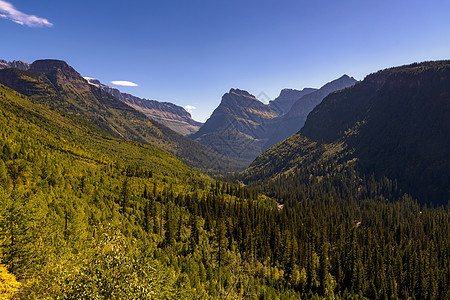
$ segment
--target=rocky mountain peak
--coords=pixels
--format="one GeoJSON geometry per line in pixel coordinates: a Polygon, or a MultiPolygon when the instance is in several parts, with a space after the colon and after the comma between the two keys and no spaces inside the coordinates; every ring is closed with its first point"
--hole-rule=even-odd
{"type": "Polygon", "coordinates": [[[30,68],[30,64],[26,62],[21,60],[17,61],[11,61],[1,60],[0,58],[0,69],[9,68],[14,68],[19,69],[25,71],[29,69],[30,68]]]}
{"type": "Polygon", "coordinates": [[[101,83],[98,79],[86,77],[82,77],[90,84],[98,87],[102,84],[101,83]]]}
{"type": "Polygon", "coordinates": [[[238,89],[230,89],[230,92],[223,95],[220,105],[216,108],[211,116],[201,128],[198,132],[189,137],[203,144],[228,157],[235,159],[243,166],[247,166],[261,151],[261,147],[265,140],[266,130],[268,130],[269,123],[278,116],[277,112],[273,110],[267,105],[258,100],[255,96],[246,91],[238,89]]]}
{"type": "Polygon", "coordinates": [[[53,77],[59,77],[70,80],[80,80],[84,81],[83,77],[74,69],[65,62],[61,60],[46,59],[44,60],[37,60],[30,65],[30,71],[40,72],[53,77]]]}
{"type": "Polygon", "coordinates": [[[231,88],[229,92],[229,94],[233,94],[237,95],[250,97],[255,98],[255,96],[244,90],[239,89],[231,88]]]}
{"type": "Polygon", "coordinates": [[[48,59],[45,59],[41,60],[37,60],[32,63],[30,67],[30,70],[44,73],[49,73],[55,70],[67,69],[71,69],[74,71],[65,61],[59,60],[48,59]]]}
{"type": "Polygon", "coordinates": [[[285,100],[286,96],[287,97],[297,96],[299,94],[304,94],[310,92],[312,92],[316,90],[315,88],[305,88],[301,90],[287,88],[283,88],[285,89],[282,89],[278,98],[280,98],[280,100],[285,100]]]}
{"type": "Polygon", "coordinates": [[[345,74],[339,78],[328,83],[320,89],[326,90],[324,91],[327,93],[331,92],[331,90],[337,90],[352,86],[357,82],[357,80],[345,74]]]}
{"type": "Polygon", "coordinates": [[[48,59],[42,60],[37,60],[30,65],[30,71],[36,72],[44,74],[52,83],[58,85],[65,86],[69,85],[80,91],[89,91],[89,86],[86,80],[73,68],[64,61],[60,60],[48,59]]]}
{"type": "Polygon", "coordinates": [[[260,106],[264,106],[264,104],[258,100],[255,96],[244,90],[236,89],[232,88],[229,92],[224,94],[222,98],[221,103],[219,107],[222,106],[232,108],[234,109],[243,108],[250,106],[256,105],[260,106]]]}

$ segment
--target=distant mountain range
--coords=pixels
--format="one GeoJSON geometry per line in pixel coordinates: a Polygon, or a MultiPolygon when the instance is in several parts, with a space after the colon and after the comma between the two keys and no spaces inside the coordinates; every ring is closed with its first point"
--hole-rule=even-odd
{"type": "Polygon", "coordinates": [[[161,148],[171,153],[190,165],[202,170],[232,168],[230,161],[224,159],[221,155],[198,143],[177,133],[126,104],[97,86],[90,84],[76,71],[65,62],[57,60],[38,60],[31,64],[28,71],[21,70],[16,68],[8,68],[0,70],[0,83],[50,108],[87,124],[93,134],[97,134],[107,137],[123,139],[144,143],[161,148]]]}
{"type": "Polygon", "coordinates": [[[102,83],[96,79],[84,77],[89,83],[96,86],[105,91],[139,111],[140,111],[150,118],[155,120],[177,132],[183,135],[187,135],[195,133],[203,124],[192,119],[191,114],[184,109],[184,108],[169,102],[162,102],[140,98],[127,93],[123,93],[116,89],[102,83]]]}
{"type": "Polygon", "coordinates": [[[271,146],[287,138],[299,130],[303,125],[309,112],[326,96],[330,93],[353,85],[357,80],[345,75],[325,85],[321,89],[306,88],[300,91],[289,89],[282,90],[279,97],[267,104],[263,103],[246,91],[236,89],[232,89],[222,97],[222,101],[199,131],[189,137],[232,159],[240,161],[244,165],[249,165],[258,155],[271,146]]]}
{"type": "Polygon", "coordinates": [[[276,179],[283,174],[295,175],[300,165],[304,168],[319,161],[322,166],[327,166],[329,174],[349,163],[356,164],[357,169],[368,176],[374,175],[379,179],[386,177],[398,183],[402,190],[412,194],[424,203],[447,204],[450,196],[450,61],[438,61],[410,65],[384,70],[368,76],[361,82],[350,88],[328,95],[308,116],[303,128],[291,137],[260,155],[245,172],[246,182],[276,179]]]}
{"type": "Polygon", "coordinates": [[[20,61],[15,61],[15,60],[11,62],[10,60],[8,63],[8,61],[0,59],[0,69],[9,68],[16,68],[22,70],[27,70],[30,68],[30,64],[26,62],[19,60],[20,61]]]}
{"type": "Polygon", "coordinates": [[[294,134],[303,127],[308,115],[325,97],[331,93],[354,85],[357,81],[353,78],[346,75],[343,76],[326,84],[319,89],[310,92],[297,99],[292,105],[287,112],[278,119],[275,126],[272,130],[271,135],[262,149],[265,150],[289,137],[294,134]]]}
{"type": "Polygon", "coordinates": [[[270,108],[277,112],[281,115],[287,114],[295,102],[304,96],[318,90],[314,88],[305,88],[301,90],[291,89],[283,89],[280,94],[276,99],[270,101],[269,104],[270,108]]]}

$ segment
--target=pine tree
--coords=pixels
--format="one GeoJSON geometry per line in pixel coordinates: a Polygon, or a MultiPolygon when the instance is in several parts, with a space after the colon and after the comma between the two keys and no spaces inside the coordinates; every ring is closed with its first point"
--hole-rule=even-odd
{"type": "Polygon", "coordinates": [[[175,228],[176,226],[173,214],[173,209],[171,204],[168,204],[166,210],[165,220],[164,227],[165,232],[164,235],[164,245],[167,246],[174,246],[175,244],[175,238],[176,232],[175,228]]]}
{"type": "Polygon", "coordinates": [[[199,239],[200,235],[198,226],[197,217],[196,215],[192,214],[190,216],[189,222],[189,226],[191,230],[189,241],[189,250],[192,254],[194,252],[196,248],[199,243],[199,239]]]}
{"type": "Polygon", "coordinates": [[[125,178],[122,183],[121,194],[121,205],[122,213],[125,213],[130,199],[130,191],[128,177],[125,177],[125,178]]]}
{"type": "Polygon", "coordinates": [[[215,239],[217,246],[217,260],[219,268],[223,265],[223,261],[227,244],[227,240],[225,234],[226,234],[226,230],[224,222],[222,218],[217,221],[217,222],[215,230],[215,239]]]}

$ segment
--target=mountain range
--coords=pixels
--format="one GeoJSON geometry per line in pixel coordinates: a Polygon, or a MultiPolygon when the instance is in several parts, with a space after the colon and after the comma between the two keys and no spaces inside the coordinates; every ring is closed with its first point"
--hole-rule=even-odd
{"type": "MultiPolygon", "coordinates": [[[[175,131],[183,135],[188,135],[198,131],[202,124],[203,123],[195,121],[185,109],[179,106],[169,102],[159,102],[161,101],[143,99],[127,93],[122,93],[117,89],[101,83],[99,80],[87,77],[83,77],[87,82],[109,93],[118,99],[122,101],[145,114],[148,117],[157,121],[175,131]]],[[[30,64],[22,60],[9,62],[5,60],[0,60],[0,69],[13,68],[25,71],[30,70],[30,64]]]]}
{"type": "Polygon", "coordinates": [[[238,160],[243,166],[247,166],[260,154],[271,146],[289,137],[302,127],[309,112],[326,96],[330,93],[353,85],[357,80],[345,75],[317,89],[307,88],[300,90],[284,89],[276,99],[265,104],[246,91],[236,89],[232,89],[222,97],[222,101],[199,131],[189,137],[234,160],[238,160]]]}
{"type": "MultiPolygon", "coordinates": [[[[53,82],[57,85],[66,86],[70,80],[71,86],[80,91],[87,92],[88,88],[85,83],[104,91],[142,113],[159,124],[180,134],[185,135],[213,150],[213,157],[222,156],[222,160],[226,160],[228,165],[232,165],[238,170],[242,170],[252,162],[258,155],[271,146],[287,138],[302,127],[308,113],[329,93],[352,85],[356,81],[346,75],[325,85],[321,89],[306,88],[302,90],[286,89],[282,90],[279,96],[268,104],[264,104],[246,91],[235,89],[224,95],[220,104],[205,124],[195,121],[185,109],[172,103],[145,99],[121,92],[117,89],[101,83],[99,80],[87,77],[83,78],[74,70],[75,74],[68,76],[70,72],[55,71],[41,62],[56,62],[52,60],[42,60],[37,63],[29,64],[23,61],[17,61],[9,62],[2,60],[0,66],[6,72],[13,72],[8,69],[14,69],[26,72],[53,73],[53,82]]],[[[7,75],[4,79],[5,85],[12,87],[16,87],[7,75]]],[[[107,129],[116,134],[117,124],[107,129]]],[[[164,149],[171,151],[175,148],[180,148],[165,145],[164,149]]],[[[143,141],[141,137],[134,135],[133,140],[143,141]]],[[[187,155],[181,155],[179,158],[186,159],[187,155]]],[[[28,94],[37,94],[32,89],[28,94]]],[[[118,136],[127,137],[122,132],[118,136]]],[[[156,144],[166,143],[160,141],[156,144]]]]}
{"type": "MultiPolygon", "coordinates": [[[[450,197],[450,180],[448,172],[450,168],[450,120],[449,104],[450,94],[450,61],[427,62],[383,70],[368,76],[360,83],[347,75],[326,84],[320,89],[307,88],[301,91],[283,89],[278,98],[266,105],[244,90],[232,89],[222,97],[222,101],[204,125],[188,139],[130,106],[125,101],[131,102],[131,97],[91,79],[89,84],[81,75],[64,61],[52,60],[38,60],[31,64],[1,61],[9,67],[0,70],[0,83],[28,97],[32,100],[77,122],[92,134],[100,137],[135,141],[158,147],[171,153],[188,164],[201,170],[231,171],[244,168],[247,163],[252,165],[242,173],[242,180],[248,183],[274,180],[314,163],[350,164],[365,176],[385,177],[396,181],[401,188],[419,199],[422,203],[445,204],[450,197]],[[288,138],[289,132],[295,132],[288,138]]],[[[148,100],[132,98],[137,101],[152,103],[148,100]]]]}
{"type": "Polygon", "coordinates": [[[30,64],[26,62],[21,60],[15,61],[8,61],[0,59],[0,69],[9,68],[16,68],[22,70],[27,70],[30,68],[30,64]]]}
{"type": "Polygon", "coordinates": [[[230,166],[231,162],[210,149],[179,134],[131,107],[105,91],[89,83],[76,71],[65,62],[57,60],[37,60],[31,64],[29,70],[25,71],[14,68],[0,69],[0,83],[19,92],[24,95],[51,108],[87,124],[92,132],[108,137],[131,140],[155,146],[168,151],[187,163],[200,169],[215,169],[230,166]]]}

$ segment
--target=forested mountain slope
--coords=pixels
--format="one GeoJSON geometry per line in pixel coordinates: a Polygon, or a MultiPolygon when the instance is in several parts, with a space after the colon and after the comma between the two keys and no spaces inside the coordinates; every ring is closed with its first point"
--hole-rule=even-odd
{"type": "MultiPolygon", "coordinates": [[[[0,272],[4,291],[11,294],[19,287],[20,291],[16,296],[21,299],[88,298],[106,299],[114,295],[121,299],[206,298],[215,298],[222,294],[239,295],[239,288],[224,281],[217,269],[218,264],[229,280],[238,280],[242,286],[249,286],[250,277],[234,274],[233,268],[242,264],[239,257],[229,262],[231,255],[222,243],[216,244],[216,218],[227,206],[245,207],[258,200],[261,209],[275,209],[275,203],[255,193],[239,187],[217,182],[197,172],[163,150],[147,145],[104,136],[91,131],[89,124],[53,110],[46,105],[22,95],[0,84],[0,209],[1,259],[0,272]],[[19,285],[12,275],[19,280],[19,285]]],[[[220,239],[225,232],[222,224],[220,239]]]]}
{"type": "Polygon", "coordinates": [[[190,165],[202,170],[215,169],[228,169],[233,167],[231,162],[210,149],[179,134],[151,119],[104,91],[87,83],[81,75],[63,61],[51,60],[39,60],[31,64],[29,72],[12,68],[0,70],[0,83],[5,85],[31,98],[73,118],[87,121],[92,131],[112,137],[136,141],[152,145],[170,152],[190,165]]]}
{"type": "Polygon", "coordinates": [[[276,177],[287,172],[294,172],[300,166],[309,164],[309,162],[331,157],[334,162],[338,163],[355,160],[358,168],[364,174],[374,174],[379,178],[385,176],[393,180],[397,180],[401,188],[415,196],[421,203],[438,204],[447,204],[450,197],[450,128],[450,61],[438,61],[411,65],[384,70],[368,76],[355,86],[329,95],[310,113],[302,130],[284,142],[273,147],[258,157],[245,173],[249,181],[276,177]]]}

